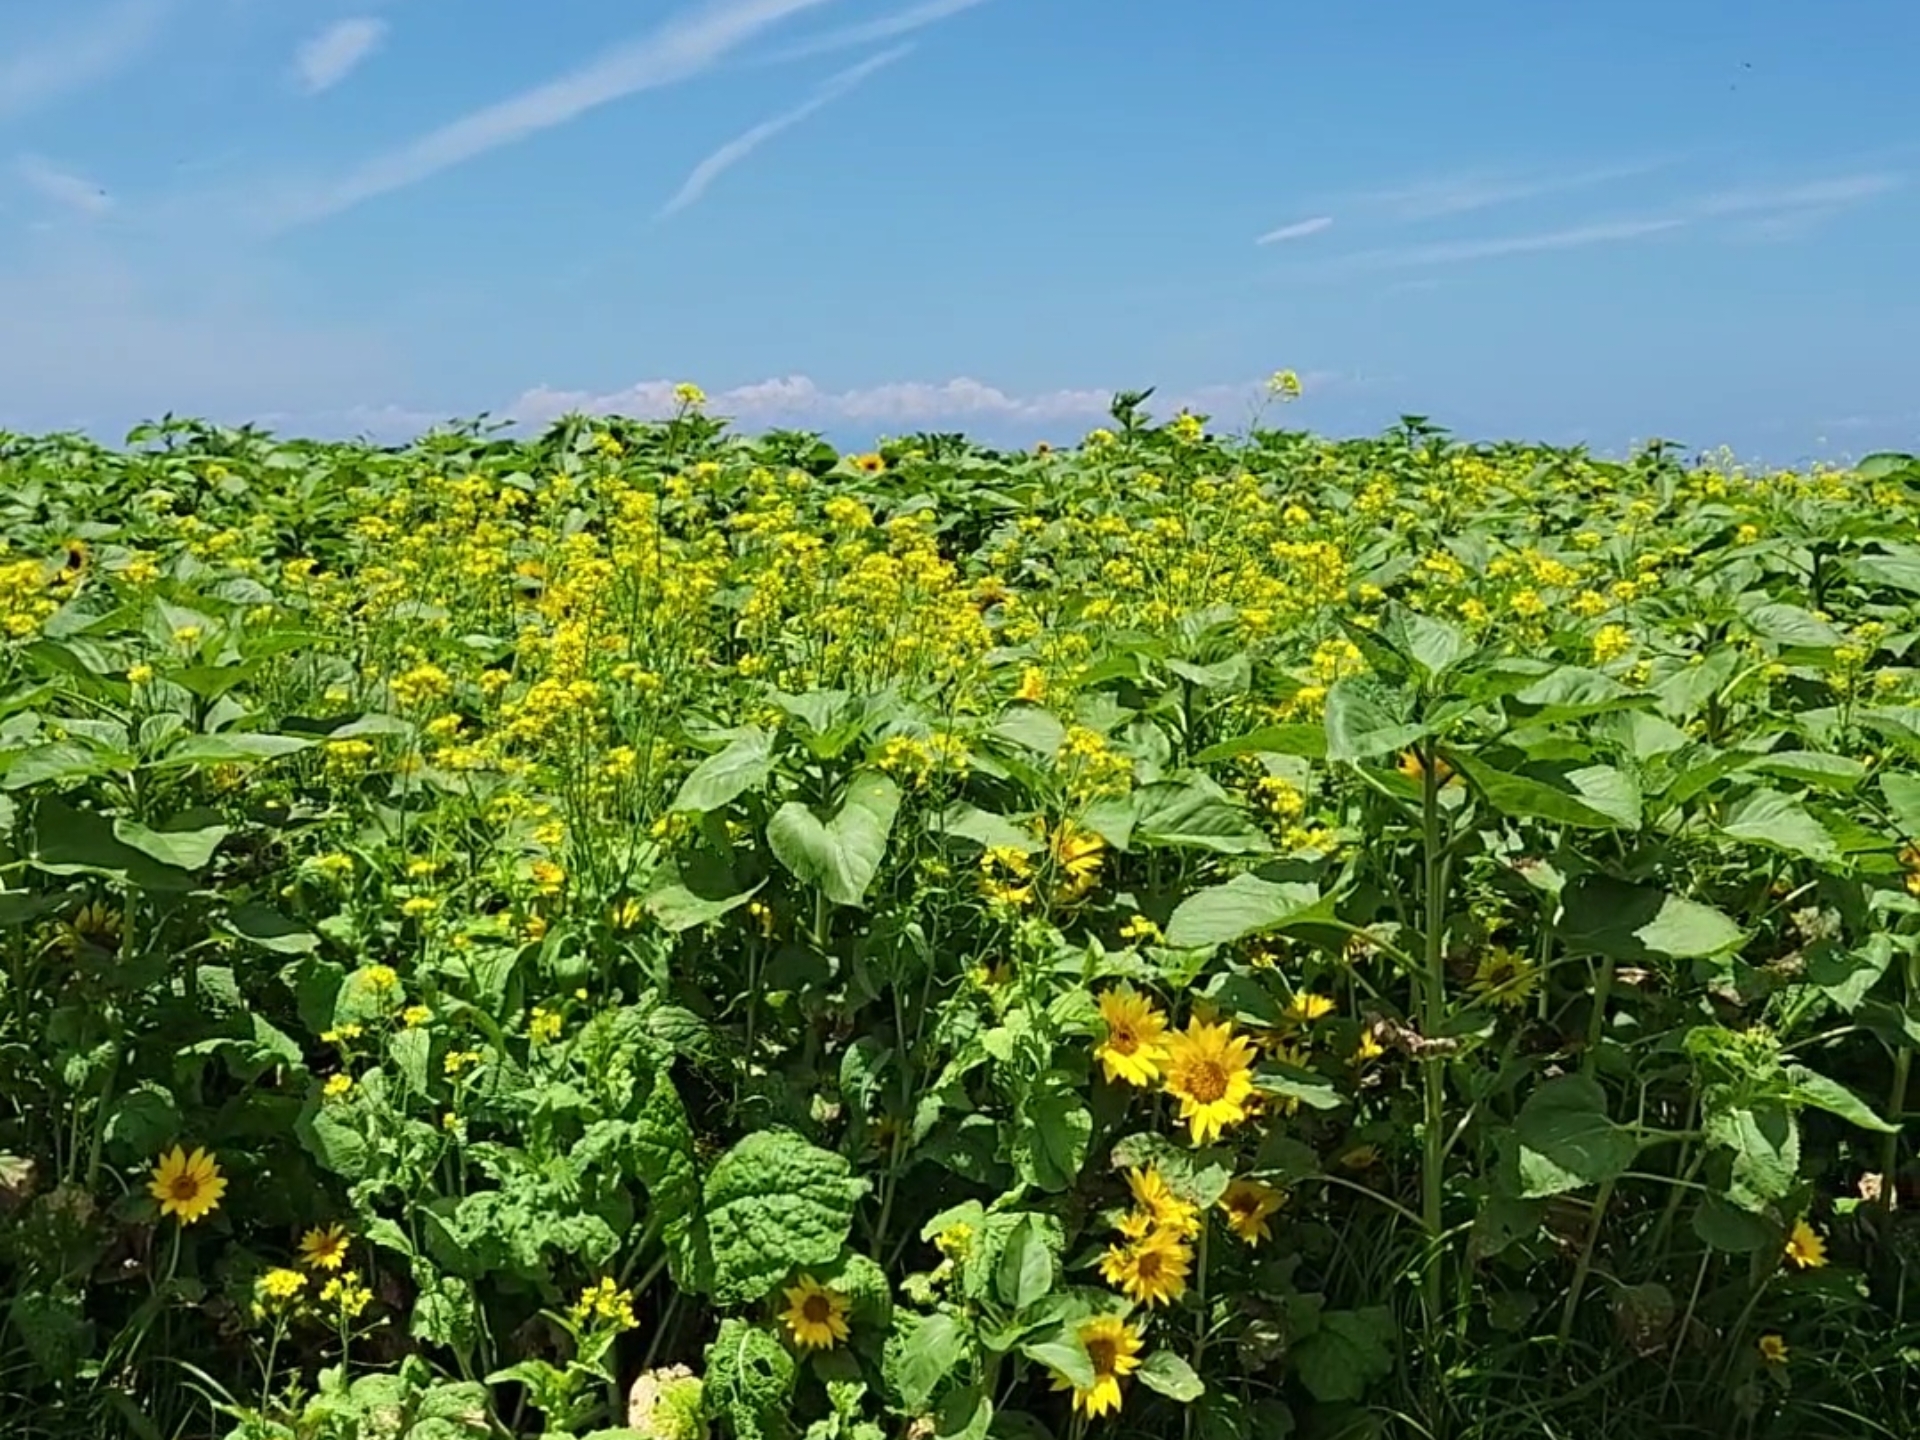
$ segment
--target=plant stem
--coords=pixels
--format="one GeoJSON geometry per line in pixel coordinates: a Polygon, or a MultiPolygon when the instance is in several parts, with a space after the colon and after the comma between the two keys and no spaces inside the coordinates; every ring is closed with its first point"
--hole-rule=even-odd
{"type": "MultiPolygon", "coordinates": [[[[1440,784],[1431,744],[1421,750],[1423,777],[1423,882],[1425,910],[1421,1011],[1422,1037],[1434,1039],[1446,1021],[1444,941],[1446,866],[1438,802],[1440,784]]],[[[1422,1219],[1430,1249],[1424,1278],[1428,1328],[1437,1330],[1444,1291],[1442,1253],[1445,1079],[1445,1057],[1433,1053],[1423,1060],[1424,1104],[1422,1187],[1422,1219]]]]}

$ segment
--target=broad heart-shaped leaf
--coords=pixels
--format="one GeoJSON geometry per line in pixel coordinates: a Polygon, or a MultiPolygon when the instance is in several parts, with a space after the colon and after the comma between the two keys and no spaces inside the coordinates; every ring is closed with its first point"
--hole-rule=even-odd
{"type": "Polygon", "coordinates": [[[1838,862],[1840,849],[1832,836],[1801,802],[1777,790],[1756,790],[1741,798],[1729,810],[1720,830],[1729,836],[1824,863],[1838,862]]]}
{"type": "Polygon", "coordinates": [[[849,784],[839,812],[825,824],[803,804],[788,801],[770,820],[766,837],[777,859],[801,881],[818,885],[830,900],[849,907],[859,905],[877,873],[901,799],[899,788],[891,779],[875,771],[861,771],[849,784]]]}
{"type": "Polygon", "coordinates": [[[208,864],[219,845],[231,832],[225,825],[214,824],[192,829],[167,829],[157,830],[123,817],[113,821],[113,833],[117,839],[166,865],[189,871],[199,870],[208,864]]]}
{"type": "Polygon", "coordinates": [[[714,1164],[704,1185],[703,1204],[714,1269],[713,1294],[720,1304],[748,1303],[762,1298],[797,1269],[832,1265],[845,1243],[857,1200],[864,1190],[843,1157],[812,1145],[791,1131],[761,1131],[744,1138],[714,1164]]]}
{"type": "Polygon", "coordinates": [[[256,903],[244,903],[234,907],[227,916],[226,928],[260,948],[279,954],[295,955],[310,953],[319,948],[319,937],[271,907],[256,903]]]}
{"type": "Polygon", "coordinates": [[[1428,734],[1428,726],[1400,719],[1385,707],[1378,683],[1345,678],[1332,685],[1325,704],[1326,755],[1330,761],[1353,762],[1379,758],[1403,749],[1428,734]]]}
{"type": "Polygon", "coordinates": [[[1552,784],[1532,777],[1498,769],[1478,759],[1463,754],[1456,757],[1456,764],[1495,809],[1513,818],[1544,820],[1555,824],[1592,829],[1633,828],[1638,822],[1638,803],[1622,775],[1617,783],[1600,780],[1596,774],[1607,767],[1593,767],[1583,772],[1598,794],[1591,800],[1568,778],[1565,784],[1552,784]]]}
{"type": "Polygon", "coordinates": [[[1170,916],[1166,933],[1167,945],[1180,948],[1208,948],[1293,923],[1323,919],[1331,913],[1331,903],[1323,900],[1317,887],[1308,883],[1267,881],[1251,874],[1241,874],[1224,883],[1195,892],[1180,903],[1170,916]]]}
{"type": "Polygon", "coordinates": [[[1137,1372],[1138,1379],[1149,1388],[1182,1404],[1198,1399],[1205,1391],[1204,1384],[1188,1362],[1169,1350],[1161,1349],[1150,1354],[1137,1372]]]}
{"type": "Polygon", "coordinates": [[[1247,815],[1212,784],[1163,782],[1140,787],[1133,795],[1134,820],[1129,841],[1136,848],[1166,847],[1200,849],[1225,854],[1263,854],[1271,851],[1271,843],[1247,815]]]}
{"type": "Polygon", "coordinates": [[[1749,1107],[1719,1108],[1708,1101],[1703,1129],[1707,1141],[1732,1153],[1726,1198],[1736,1206],[1756,1212],[1787,1195],[1797,1182],[1800,1160],[1800,1135],[1797,1121],[1786,1105],[1768,1100],[1749,1107]]]}
{"type": "Polygon", "coordinates": [[[313,741],[295,736],[246,732],[182,736],[152,768],[163,769],[198,764],[245,764],[270,760],[297,753],[310,747],[313,741]]]}
{"type": "Polygon", "coordinates": [[[1025,1183],[1054,1194],[1071,1188],[1085,1163],[1093,1128],[1091,1116],[1079,1094],[1060,1073],[1051,1072],[1034,1085],[1014,1124],[1013,1157],[1016,1172],[1025,1183]]]}
{"type": "Polygon", "coordinates": [[[1888,771],[1879,776],[1880,788],[1903,839],[1920,842],[1920,777],[1888,771]]]}
{"type": "Polygon", "coordinates": [[[1392,1373],[1393,1364],[1392,1345],[1396,1332],[1391,1310],[1381,1306],[1349,1311],[1333,1311],[1322,1314],[1317,1327],[1294,1346],[1288,1356],[1302,1384],[1322,1404],[1359,1402],[1368,1386],[1392,1373]]]}
{"type": "Polygon", "coordinates": [[[1819,619],[1806,609],[1785,603],[1774,602],[1757,606],[1745,613],[1745,622],[1758,635],[1784,647],[1804,649],[1829,649],[1840,645],[1842,637],[1833,626],[1819,619]]]}
{"type": "Polygon", "coordinates": [[[677,812],[707,813],[724,807],[744,792],[764,785],[773,767],[773,736],[757,727],[746,727],[723,749],[701,761],[685,779],[671,808],[677,812]]]}
{"type": "Polygon", "coordinates": [[[1727,916],[1712,907],[1598,874],[1575,879],[1564,891],[1558,931],[1563,944],[1570,952],[1595,954],[1629,962],[1643,962],[1655,958],[1678,959],[1710,958],[1736,949],[1744,940],[1744,932],[1727,916]]]}
{"type": "Polygon", "coordinates": [[[1201,751],[1195,758],[1198,763],[1210,763],[1247,754],[1270,753],[1312,759],[1324,759],[1327,754],[1327,739],[1325,726],[1295,723],[1266,727],[1235,738],[1219,742],[1201,751]]]}
{"type": "Polygon", "coordinates": [[[1462,630],[1448,621],[1397,604],[1392,607],[1383,630],[1400,651],[1407,655],[1428,679],[1437,679],[1474,652],[1475,645],[1462,630]]]}
{"type": "Polygon", "coordinates": [[[1595,1079],[1575,1073],[1546,1081],[1529,1095],[1515,1121],[1515,1132],[1521,1143],[1520,1166],[1523,1183],[1522,1198],[1540,1198],[1619,1177],[1630,1166],[1640,1147],[1637,1138],[1609,1118],[1605,1091],[1595,1079]]]}
{"type": "Polygon", "coordinates": [[[1844,1119],[1862,1129],[1881,1134],[1897,1134],[1900,1127],[1883,1120],[1863,1101],[1848,1088],[1826,1076],[1803,1065],[1795,1064],[1786,1067],[1786,1075],[1793,1088],[1793,1099],[1801,1105],[1820,1109],[1844,1119]]]}
{"type": "Polygon", "coordinates": [[[1894,953],[1893,937],[1883,931],[1868,936],[1864,944],[1849,949],[1830,943],[1814,947],[1808,956],[1806,973],[1809,982],[1818,987],[1843,1011],[1850,1013],[1856,1010],[1891,964],[1894,953]]]}
{"type": "Polygon", "coordinates": [[[885,1382],[903,1408],[911,1412],[921,1412],[938,1389],[959,1368],[969,1349],[968,1336],[957,1318],[944,1312],[922,1317],[903,1311],[897,1312],[895,1326],[886,1343],[882,1368],[885,1382]]]}
{"type": "Polygon", "coordinates": [[[98,812],[77,809],[56,796],[43,796],[33,808],[34,847],[27,857],[36,868],[52,874],[99,873],[113,876],[139,888],[152,891],[189,891],[194,885],[190,871],[160,860],[116,835],[116,823],[98,812]]]}

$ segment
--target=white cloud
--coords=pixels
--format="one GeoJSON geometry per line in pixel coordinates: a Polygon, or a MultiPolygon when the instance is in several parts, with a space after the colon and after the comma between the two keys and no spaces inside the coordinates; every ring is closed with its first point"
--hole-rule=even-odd
{"type": "MultiPolygon", "coordinates": [[[[1112,388],[1066,388],[1018,394],[964,376],[939,383],[895,382],[836,391],[823,387],[809,377],[797,375],[770,379],[709,393],[708,410],[749,430],[772,427],[827,428],[842,424],[897,432],[937,426],[1100,424],[1107,417],[1114,392],[1112,388]]],[[[639,419],[661,419],[678,411],[674,381],[657,378],[604,394],[539,387],[524,393],[499,413],[525,425],[544,425],[568,413],[613,414],[639,419]]],[[[1157,393],[1147,402],[1150,413],[1168,417],[1183,409],[1219,416],[1223,424],[1241,423],[1260,406],[1267,392],[1264,380],[1157,393]]],[[[1310,393],[1340,378],[1320,371],[1302,377],[1310,393]]]]}
{"type": "Polygon", "coordinates": [[[1280,227],[1257,237],[1255,244],[1264,245],[1304,238],[1321,232],[1331,227],[1334,222],[1331,216],[1322,215],[1309,218],[1280,227]]]}
{"type": "Polygon", "coordinates": [[[67,209],[92,218],[104,216],[114,208],[113,199],[104,188],[85,178],[64,170],[37,156],[25,155],[16,162],[16,172],[22,181],[45,198],[67,209]]]}
{"type": "Polygon", "coordinates": [[[978,6],[986,0],[925,0],[925,2],[874,20],[828,32],[784,48],[765,58],[765,63],[782,63],[899,37],[978,6]]]}
{"type": "Polygon", "coordinates": [[[1631,241],[1678,229],[1689,223],[1680,217],[1657,218],[1593,223],[1548,231],[1447,242],[1381,248],[1348,254],[1331,263],[1341,271],[1388,269],[1459,263],[1513,255],[1572,249],[1631,241]]]}
{"type": "Polygon", "coordinates": [[[1530,174],[1475,172],[1430,178],[1407,185],[1357,194],[1348,198],[1354,204],[1385,209],[1399,220],[1416,221],[1466,213],[1543,196],[1582,190],[1644,175],[1670,164],[1670,159],[1615,164],[1580,170],[1530,174]]]}
{"type": "Polygon", "coordinates": [[[1904,184],[1904,176],[1889,172],[1870,172],[1784,186],[1735,189],[1707,194],[1690,207],[1694,214],[1709,217],[1765,212],[1782,213],[1807,210],[1829,210],[1848,207],[1889,193],[1904,184]]]}
{"type": "Polygon", "coordinates": [[[335,87],[373,54],[385,38],[389,28],[387,22],[376,18],[361,17],[341,20],[299,46],[295,59],[296,76],[303,91],[311,96],[335,87]]]}
{"type": "Polygon", "coordinates": [[[170,7],[169,0],[121,0],[99,11],[90,21],[17,48],[0,60],[0,118],[27,113],[104,80],[133,61],[155,37],[170,7]]]}
{"type": "Polygon", "coordinates": [[[761,145],[850,92],[872,74],[904,57],[913,47],[901,45],[848,68],[822,82],[814,95],[802,104],[751,127],[705,156],[694,168],[661,212],[663,217],[679,212],[698,200],[719,176],[748,157],[761,145]]]}
{"type": "Polygon", "coordinates": [[[412,186],[440,172],[635,93],[684,81],[709,69],[729,53],[792,15],[826,4],[830,0],[710,0],[706,5],[667,23],[644,39],[617,49],[574,71],[468,114],[367,161],[335,181],[299,197],[277,217],[281,224],[305,223],[347,210],[368,200],[412,186]]]}

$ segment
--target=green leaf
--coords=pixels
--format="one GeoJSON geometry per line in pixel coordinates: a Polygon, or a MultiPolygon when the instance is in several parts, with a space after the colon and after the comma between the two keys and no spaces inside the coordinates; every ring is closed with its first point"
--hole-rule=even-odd
{"type": "Polygon", "coordinates": [[[865,1186],[851,1177],[848,1161],[787,1131],[763,1131],[746,1136],[714,1164],[703,1189],[703,1206],[714,1268],[713,1293],[721,1304],[747,1303],[761,1299],[797,1269],[823,1268],[835,1262],[846,1241],[856,1203],[865,1186]]]}
{"type": "Polygon", "coordinates": [[[698,893],[686,884],[674,880],[650,890],[642,902],[647,913],[669,934],[678,934],[716,921],[750,901],[760,886],[726,896],[711,896],[698,893]]]}
{"type": "Polygon", "coordinates": [[[1567,886],[1562,897],[1563,911],[1558,928],[1562,942],[1570,952],[1596,954],[1639,964],[1653,958],[1688,959],[1715,957],[1739,947],[1745,934],[1733,921],[1717,909],[1645,887],[1635,886],[1601,875],[1583,876],[1567,886]]]}
{"type": "Polygon", "coordinates": [[[189,830],[155,830],[123,816],[113,821],[113,833],[117,839],[163,864],[187,871],[199,870],[207,865],[220,844],[231,832],[226,826],[217,824],[189,830]]]}
{"type": "Polygon", "coordinates": [[[970,1349],[967,1333],[957,1318],[945,1312],[923,1317],[901,1312],[885,1346],[883,1365],[884,1381],[900,1405],[909,1412],[922,1412],[941,1385],[961,1367],[970,1349]]]}
{"type": "Polygon", "coordinates": [[[1728,836],[1824,863],[1835,863],[1841,858],[1837,842],[1801,802],[1779,791],[1756,790],[1741,798],[1730,809],[1721,829],[1728,836]]]}
{"type": "Polygon", "coordinates": [[[1720,1196],[1708,1193],[1694,1211],[1691,1226],[1696,1236],[1710,1248],[1733,1254],[1750,1254],[1779,1243],[1778,1234],[1773,1224],[1763,1216],[1736,1207],[1720,1196]]]}
{"type": "Polygon", "coordinates": [[[840,811],[824,825],[806,806],[794,801],[783,805],[768,824],[767,839],[776,857],[799,880],[817,885],[836,904],[859,906],[878,871],[902,796],[894,781],[875,771],[862,771],[849,783],[840,811]]]}
{"type": "Polygon", "coordinates": [[[1031,1343],[1022,1346],[1022,1355],[1064,1378],[1080,1389],[1090,1389],[1095,1382],[1096,1375],[1091,1358],[1075,1336],[1063,1333],[1059,1337],[1031,1343]]]}
{"type": "Polygon", "coordinates": [[[180,1132],[181,1116],[172,1094],[152,1081],[142,1081],[115,1098],[109,1107],[103,1134],[109,1156],[121,1164],[132,1164],[148,1160],[174,1141],[180,1132]]]}
{"type": "Polygon", "coordinates": [[[1327,754],[1327,732],[1324,725],[1302,724],[1284,724],[1260,729],[1236,738],[1220,742],[1201,751],[1195,758],[1196,762],[1205,764],[1249,754],[1269,753],[1311,759],[1325,759],[1327,754]]]}
{"type": "Polygon", "coordinates": [[[96,812],[77,809],[56,796],[43,796],[34,806],[33,823],[36,845],[28,858],[35,867],[52,874],[98,873],[120,878],[142,889],[162,892],[191,890],[193,882],[189,872],[164,862],[122,840],[115,832],[114,821],[96,812]]]}
{"type": "Polygon", "coordinates": [[[1377,695],[1378,685],[1345,678],[1334,683],[1329,692],[1325,707],[1326,754],[1329,761],[1349,763],[1378,758],[1404,749],[1427,734],[1429,728],[1419,723],[1402,721],[1386,709],[1377,695]]]}
{"type": "Polygon", "coordinates": [[[1456,767],[1476,786],[1494,808],[1513,818],[1544,820],[1556,824],[1593,829],[1631,828],[1638,820],[1637,796],[1631,799],[1619,784],[1610,784],[1595,777],[1607,767],[1593,767],[1586,773],[1608,808],[1603,808],[1569,784],[1565,787],[1497,768],[1465,754],[1456,757],[1456,767]],[[1627,814],[1624,820],[1619,813],[1625,806],[1627,814]]]}
{"type": "Polygon", "coordinates": [[[1297,1376],[1314,1398],[1324,1404],[1353,1403],[1362,1399],[1368,1386],[1387,1377],[1393,1370],[1392,1344],[1396,1331],[1390,1310],[1383,1306],[1358,1310],[1325,1312],[1318,1327],[1294,1346],[1288,1355],[1297,1376]]]}
{"type": "Polygon", "coordinates": [[[1854,1012],[1891,965],[1894,953],[1893,937],[1883,932],[1870,935],[1863,945],[1850,949],[1832,945],[1817,946],[1809,954],[1806,977],[1846,1013],[1854,1012]]]}
{"type": "Polygon", "coordinates": [[[1180,948],[1205,948],[1227,944],[1253,934],[1275,930],[1288,925],[1323,920],[1331,914],[1331,902],[1325,901],[1315,885],[1298,882],[1271,882],[1251,874],[1240,874],[1227,882],[1191,893],[1170,915],[1166,933],[1167,945],[1180,948]]]}
{"type": "Polygon", "coordinates": [[[294,736],[260,733],[236,732],[230,733],[182,736],[154,765],[154,769],[166,769],[199,764],[211,765],[218,764],[235,765],[268,761],[284,757],[310,748],[312,741],[294,736]]]}
{"type": "Polygon", "coordinates": [[[1515,1122],[1515,1132],[1521,1143],[1520,1166],[1523,1181],[1522,1198],[1539,1198],[1616,1178],[1629,1168],[1640,1146],[1633,1133],[1617,1125],[1608,1117],[1605,1091],[1595,1079],[1575,1073],[1549,1080],[1530,1093],[1515,1122]]]}
{"type": "Polygon", "coordinates": [[[1030,854],[1041,848],[1042,843],[1031,830],[1000,814],[983,810],[964,802],[956,802],[941,812],[934,822],[934,828],[943,833],[970,840],[984,848],[1007,848],[1030,854]]]}
{"type": "Polygon", "coordinates": [[[1889,771],[1881,774],[1879,778],[1880,788],[1902,837],[1910,841],[1920,841],[1920,777],[1889,771]]]}
{"type": "Polygon", "coordinates": [[[1756,1212],[1789,1194],[1797,1182],[1800,1157],[1800,1132],[1792,1113],[1783,1103],[1762,1100],[1749,1107],[1710,1108],[1702,1129],[1709,1143],[1731,1151],[1732,1165],[1726,1198],[1741,1208],[1756,1212]]]}
{"type": "Polygon", "coordinates": [[[1789,648],[1811,649],[1829,649],[1837,646],[1843,641],[1839,632],[1804,608],[1780,602],[1758,605],[1745,614],[1746,624],[1760,637],[1789,648]]]}
{"type": "Polygon", "coordinates": [[[1050,1292],[1054,1283],[1054,1258],[1041,1228],[1030,1215],[1022,1218],[1010,1236],[996,1268],[995,1289],[999,1299],[1016,1314],[1027,1310],[1050,1292]]]}
{"type": "Polygon", "coordinates": [[[766,783],[773,766],[773,736],[757,727],[747,727],[723,749],[701,761],[684,780],[671,808],[677,812],[707,813],[723,808],[746,791],[759,788],[766,783]]]}
{"type": "Polygon", "coordinates": [[[1130,838],[1134,846],[1200,849],[1223,854],[1262,854],[1271,851],[1270,841],[1242,810],[1211,786],[1167,782],[1144,786],[1134,792],[1132,802],[1135,815],[1130,838]]]}
{"type": "Polygon", "coordinates": [[[1019,1175],[1026,1182],[1052,1194],[1066,1190],[1073,1185],[1084,1165],[1092,1134],[1092,1118],[1077,1090],[1057,1076],[1039,1082],[1015,1121],[1014,1162],[1019,1175]]]}
{"type": "Polygon", "coordinates": [[[1188,1363],[1172,1351],[1161,1349],[1150,1354],[1137,1372],[1137,1378],[1147,1387],[1179,1403],[1185,1404],[1197,1399],[1206,1391],[1203,1382],[1188,1363]]]}
{"type": "Polygon", "coordinates": [[[1474,652],[1476,646],[1460,628],[1445,620],[1395,604],[1389,618],[1387,628],[1397,644],[1429,678],[1437,680],[1474,652]]]}
{"type": "Polygon", "coordinates": [[[1789,750],[1771,753],[1753,762],[1749,769],[1806,785],[1842,791],[1851,789],[1865,776],[1866,768],[1859,761],[1843,756],[1816,751],[1789,750]]]}
{"type": "Polygon", "coordinates": [[[672,1280],[680,1288],[700,1292],[712,1286],[712,1260],[705,1221],[700,1209],[701,1195],[691,1128],[684,1106],[667,1068],[663,1064],[654,1074],[651,1090],[632,1127],[631,1138],[636,1170],[647,1189],[649,1224],[657,1225],[667,1252],[672,1280]]]}
{"type": "Polygon", "coordinates": [[[789,1432],[786,1413],[797,1375],[797,1364],[788,1349],[768,1330],[739,1318],[726,1318],[705,1353],[704,1395],[708,1409],[726,1422],[736,1440],[776,1440],[789,1432]]]}
{"type": "Polygon", "coordinates": [[[1799,1063],[1786,1066],[1786,1075],[1793,1088],[1793,1098],[1798,1104],[1826,1111],[1862,1129],[1881,1134],[1898,1134],[1900,1127],[1883,1120],[1863,1101],[1844,1085],[1799,1063]]]}
{"type": "Polygon", "coordinates": [[[319,947],[319,938],[271,907],[255,903],[243,903],[234,907],[226,918],[226,928],[232,933],[267,951],[280,954],[294,955],[311,953],[319,947]]]}

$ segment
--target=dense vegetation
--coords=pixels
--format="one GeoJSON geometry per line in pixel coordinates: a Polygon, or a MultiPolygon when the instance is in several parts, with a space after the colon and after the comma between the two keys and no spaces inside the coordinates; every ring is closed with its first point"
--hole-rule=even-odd
{"type": "Polygon", "coordinates": [[[0,438],[0,1408],[8,1437],[723,1436],[740,1440],[1031,1437],[1906,1437],[1920,1431],[1920,1231],[1907,1101],[1920,1018],[1920,465],[1881,455],[1845,472],[1753,473],[1652,447],[1626,463],[1519,444],[1463,445],[1417,420],[1361,442],[1148,422],[1135,396],[1074,448],[1009,454],[935,434],[844,457],[809,435],[732,436],[688,386],[672,422],[570,419],[534,441],[449,430],[397,451],[168,421],[111,450],[73,436],[0,438]]]}

